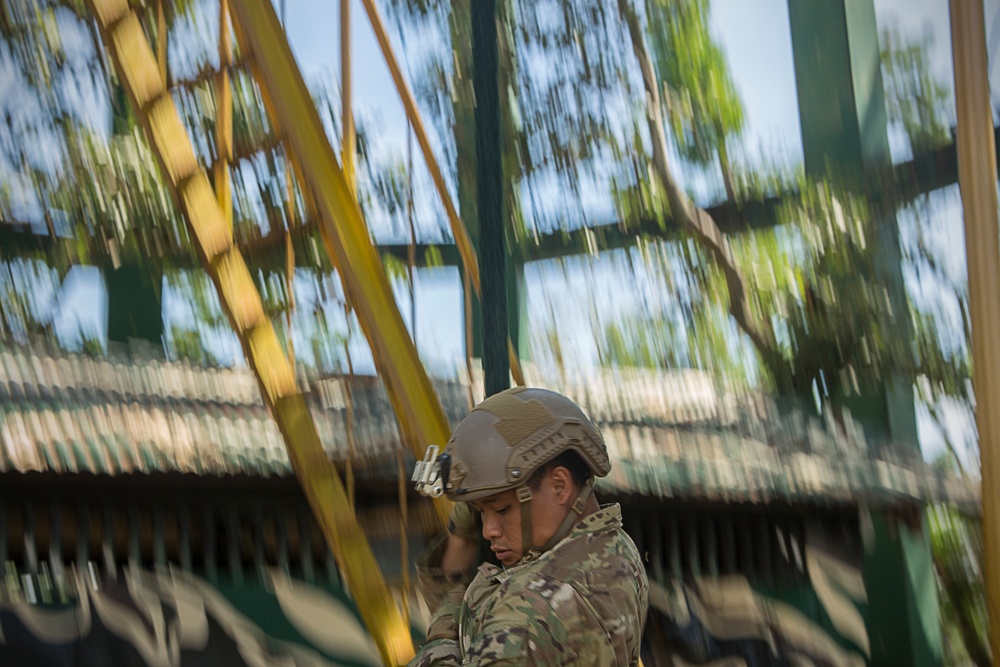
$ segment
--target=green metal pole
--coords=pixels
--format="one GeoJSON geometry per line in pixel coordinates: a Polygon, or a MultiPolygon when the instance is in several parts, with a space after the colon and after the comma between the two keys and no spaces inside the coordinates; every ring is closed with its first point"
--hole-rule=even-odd
{"type": "Polygon", "coordinates": [[[500,119],[497,14],[497,0],[474,0],[471,5],[473,64],[473,85],[476,104],[475,109],[477,168],[477,196],[480,230],[480,251],[483,323],[483,359],[485,395],[489,396],[508,388],[510,369],[507,344],[508,326],[507,284],[503,208],[503,184],[500,119]]]}
{"type": "Polygon", "coordinates": [[[131,339],[139,339],[148,341],[159,347],[162,343],[164,332],[161,295],[161,274],[157,268],[134,263],[129,263],[116,268],[109,266],[104,268],[104,277],[107,294],[107,336],[109,341],[125,342],[131,339]]]}
{"type": "MultiPolygon", "coordinates": [[[[814,178],[832,178],[864,195],[865,182],[891,165],[874,0],[788,0],[793,52],[806,172],[814,178]]],[[[939,612],[926,522],[920,512],[914,525],[890,516],[873,516],[874,539],[864,553],[864,572],[868,598],[867,621],[872,665],[940,665],[942,650],[939,612]]],[[[839,397],[873,434],[918,447],[912,384],[903,377],[888,377],[882,389],[853,399],[839,397]]],[[[884,207],[878,211],[875,279],[886,289],[895,312],[900,313],[899,336],[905,340],[910,330],[895,211],[884,207]]]]}

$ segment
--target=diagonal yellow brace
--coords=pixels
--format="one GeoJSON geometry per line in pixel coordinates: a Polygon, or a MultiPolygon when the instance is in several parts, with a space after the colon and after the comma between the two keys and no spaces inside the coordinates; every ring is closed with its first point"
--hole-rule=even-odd
{"type": "Polygon", "coordinates": [[[386,585],[373,554],[350,506],[343,485],[324,451],[305,400],[297,389],[294,375],[270,322],[264,315],[258,293],[239,250],[232,243],[231,229],[201,167],[194,160],[191,144],[138,19],[124,0],[90,0],[90,8],[98,20],[101,36],[150,143],[164,178],[187,222],[202,261],[217,290],[221,302],[283,436],[292,465],[354,597],[361,616],[372,635],[386,665],[403,665],[414,655],[408,627],[386,585]]]}
{"type": "MultiPolygon", "coordinates": [[[[419,459],[429,444],[443,444],[449,439],[450,428],[440,403],[405,326],[377,251],[371,240],[363,216],[332,148],[271,3],[257,0],[230,0],[235,31],[243,53],[248,56],[270,115],[282,133],[319,215],[319,227],[325,248],[339,271],[347,294],[371,348],[379,374],[383,378],[406,441],[419,459]]],[[[442,522],[446,515],[446,503],[437,503],[442,522]]]]}

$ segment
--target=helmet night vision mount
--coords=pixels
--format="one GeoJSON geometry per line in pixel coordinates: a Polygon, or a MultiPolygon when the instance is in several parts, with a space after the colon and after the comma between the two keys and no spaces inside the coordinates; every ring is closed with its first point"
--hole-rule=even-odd
{"type": "Polygon", "coordinates": [[[422,460],[417,462],[411,480],[415,485],[415,490],[422,495],[434,498],[440,497],[444,492],[448,479],[451,457],[447,454],[440,454],[440,448],[436,445],[429,445],[422,460]]]}

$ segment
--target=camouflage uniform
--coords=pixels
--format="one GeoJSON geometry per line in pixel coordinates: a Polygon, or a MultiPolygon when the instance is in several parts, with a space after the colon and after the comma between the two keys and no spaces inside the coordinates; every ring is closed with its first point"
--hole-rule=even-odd
{"type": "Polygon", "coordinates": [[[641,636],[647,613],[648,583],[636,546],[623,530],[619,505],[612,504],[581,518],[566,538],[533,560],[523,561],[507,569],[484,563],[459,603],[456,589],[443,600],[429,628],[427,642],[409,665],[416,667],[471,665],[617,666],[638,665],[641,636]]]}

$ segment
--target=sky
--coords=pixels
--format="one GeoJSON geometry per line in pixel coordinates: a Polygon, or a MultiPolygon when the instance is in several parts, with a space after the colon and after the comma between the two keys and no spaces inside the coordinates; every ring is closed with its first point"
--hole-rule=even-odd
{"type": "MultiPolygon", "coordinates": [[[[712,0],[711,28],[724,50],[746,112],[745,159],[752,163],[769,160],[792,166],[802,163],[802,151],[786,0],[712,0]]],[[[360,1],[352,2],[354,108],[358,115],[371,121],[379,150],[406,155],[407,129],[403,110],[360,1]]],[[[433,372],[451,374],[464,355],[462,340],[462,298],[456,269],[441,268],[421,271],[416,282],[418,348],[433,372]]],[[[555,264],[540,264],[529,268],[530,293],[527,297],[528,321],[557,321],[565,350],[581,365],[597,363],[597,353],[587,314],[564,295],[573,294],[582,301],[594,297],[593,284],[555,264]]],[[[286,0],[284,7],[286,32],[307,83],[339,80],[339,3],[335,0],[286,0]]],[[[926,31],[932,35],[931,61],[937,75],[951,90],[952,80],[947,0],[875,0],[879,27],[898,26],[905,34],[918,35],[926,31]]],[[[59,328],[69,331],[86,321],[103,331],[103,290],[95,270],[79,267],[68,276],[58,301],[61,310],[59,328]]],[[[593,274],[619,308],[648,308],[650,283],[636,291],[635,276],[615,268],[625,257],[620,254],[592,268],[593,274]]],[[[964,270],[964,250],[961,233],[961,205],[956,195],[941,194],[936,215],[945,231],[938,241],[946,251],[946,261],[960,275],[964,270]]],[[[434,198],[419,151],[413,151],[418,208],[434,218],[434,198]]],[[[992,52],[1000,43],[1000,0],[985,0],[987,39],[992,52]]],[[[921,415],[921,430],[928,452],[940,451],[941,443],[926,415],[921,415]]],[[[164,303],[168,318],[184,319],[188,304],[168,293],[164,303]]],[[[360,371],[373,365],[364,344],[358,339],[351,352],[360,371]]],[[[238,362],[239,349],[224,339],[217,343],[221,361],[238,362]]],[[[404,284],[395,283],[405,321],[409,322],[409,294],[404,284]]],[[[386,24],[404,69],[408,69],[396,25],[386,24]]],[[[948,415],[954,433],[968,434],[967,418],[960,414],[948,415]]],[[[707,197],[714,187],[694,175],[685,183],[707,197]]],[[[906,158],[898,133],[890,137],[895,160],[906,158]]],[[[913,299],[935,299],[934,290],[911,286],[913,299]]],[[[995,90],[1000,90],[1000,69],[991,58],[991,81],[995,90]]],[[[438,156],[442,153],[433,123],[425,123],[438,156]]]]}

